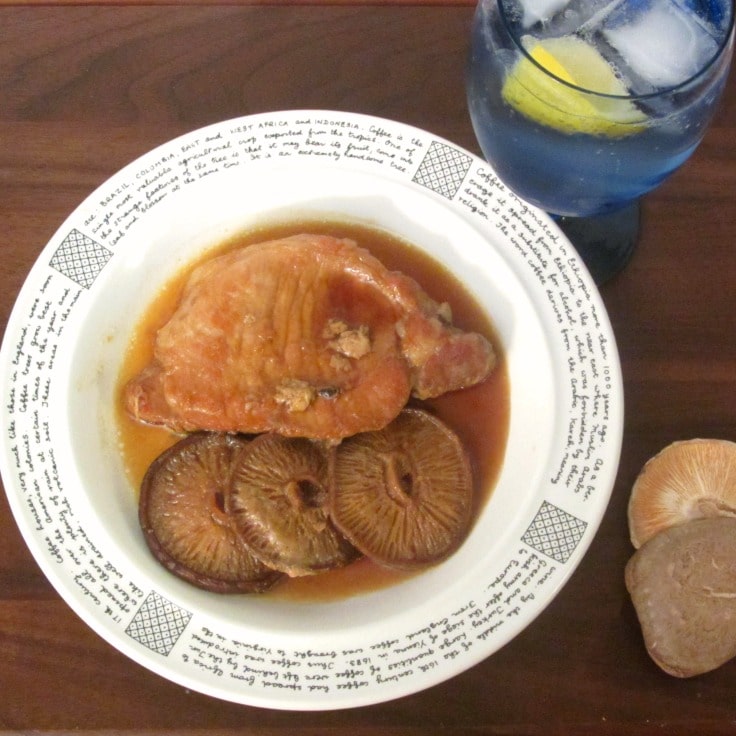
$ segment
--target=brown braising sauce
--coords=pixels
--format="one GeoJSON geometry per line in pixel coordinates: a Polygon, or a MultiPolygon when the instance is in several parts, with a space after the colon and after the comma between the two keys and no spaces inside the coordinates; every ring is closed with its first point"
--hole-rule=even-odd
{"type": "MultiPolygon", "coordinates": [[[[454,324],[464,330],[478,332],[490,339],[500,358],[491,376],[480,385],[447,394],[439,398],[417,403],[431,409],[457,433],[470,455],[476,487],[476,517],[492,492],[502,464],[508,432],[510,404],[507,368],[494,327],[485,312],[450,271],[419,249],[381,230],[349,222],[300,220],[247,231],[208,251],[165,284],[136,327],[119,376],[119,399],[117,409],[120,448],[129,478],[137,493],[146,470],[156,457],[181,437],[165,429],[141,424],[129,418],[123,406],[122,388],[151,361],[156,332],[175,311],[181,291],[192,269],[202,261],[236,248],[300,233],[312,233],[352,239],[379,259],[391,270],[398,270],[415,279],[436,302],[450,302],[454,324]]],[[[390,585],[417,574],[383,568],[365,559],[361,559],[346,567],[313,576],[286,580],[266,595],[291,600],[334,600],[390,585]]]]}

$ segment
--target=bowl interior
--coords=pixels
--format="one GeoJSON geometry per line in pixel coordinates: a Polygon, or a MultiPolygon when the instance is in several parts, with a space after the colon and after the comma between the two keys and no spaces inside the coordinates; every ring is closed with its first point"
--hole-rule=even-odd
{"type": "Polygon", "coordinates": [[[558,358],[545,334],[550,328],[548,311],[523,286],[511,262],[476,229],[437,196],[428,207],[429,196],[393,180],[380,181],[359,171],[328,171],[293,164],[250,169],[247,179],[238,173],[201,181],[161,203],[127,232],[114,257],[95,284],[72,351],[62,359],[59,383],[66,396],[66,414],[55,419],[66,426],[65,472],[78,479],[72,490],[116,557],[127,561],[136,576],[182,606],[205,616],[230,631],[257,630],[262,637],[309,637],[316,642],[355,638],[357,631],[376,633],[396,621],[420,621],[442,600],[449,600],[475,576],[491,570],[507,545],[540,502],[534,491],[547,471],[558,417],[558,358]],[[133,328],[161,286],[184,265],[209,248],[246,229],[269,224],[316,218],[341,219],[382,229],[420,247],[454,273],[488,313],[501,342],[510,378],[510,423],[505,456],[495,490],[461,549],[447,561],[401,584],[333,602],[291,602],[260,596],[219,596],[197,590],[164,571],[151,557],[140,534],[137,518],[137,494],[127,480],[118,445],[115,409],[118,375],[133,328]]]}

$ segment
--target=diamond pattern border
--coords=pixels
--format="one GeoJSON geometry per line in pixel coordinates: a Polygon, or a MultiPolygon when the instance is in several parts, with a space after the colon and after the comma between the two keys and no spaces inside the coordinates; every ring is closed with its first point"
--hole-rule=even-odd
{"type": "Polygon", "coordinates": [[[588,523],[546,501],[544,501],[521,540],[536,550],[560,563],[565,563],[570,557],[585,533],[588,523]]]}
{"type": "Polygon", "coordinates": [[[459,189],[473,162],[471,156],[453,147],[433,140],[413,178],[413,181],[449,199],[453,198],[459,189]]]}
{"type": "Polygon", "coordinates": [[[192,617],[192,613],[166,599],[153,590],[145,599],[124,632],[129,636],[153,651],[163,655],[168,656],[185,629],[192,617]]]}
{"type": "Polygon", "coordinates": [[[72,229],[56,250],[50,261],[50,266],[66,276],[82,287],[89,289],[101,271],[110,259],[113,253],[77,229],[72,229]]]}

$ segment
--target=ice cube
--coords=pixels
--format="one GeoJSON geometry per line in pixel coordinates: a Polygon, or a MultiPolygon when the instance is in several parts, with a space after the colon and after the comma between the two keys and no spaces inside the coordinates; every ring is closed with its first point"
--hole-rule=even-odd
{"type": "Polygon", "coordinates": [[[695,15],[679,8],[672,0],[654,0],[650,7],[632,21],[626,22],[603,29],[603,35],[621,56],[621,61],[640,77],[655,87],[671,87],[683,82],[697,73],[717,52],[718,44],[714,36],[695,15]]]}
{"type": "Polygon", "coordinates": [[[518,0],[523,10],[522,24],[524,28],[529,28],[538,22],[547,22],[556,14],[568,5],[569,0],[518,0]]]}
{"type": "MultiPolygon", "coordinates": [[[[583,35],[589,27],[597,28],[611,12],[620,5],[623,0],[569,0],[563,3],[557,2],[554,7],[542,17],[543,28],[536,28],[535,32],[544,37],[557,37],[577,33],[583,35]]],[[[534,0],[525,0],[525,2],[534,4],[534,8],[525,11],[525,18],[536,18],[537,4],[534,0]]],[[[550,0],[544,0],[543,5],[547,5],[550,0]]]]}

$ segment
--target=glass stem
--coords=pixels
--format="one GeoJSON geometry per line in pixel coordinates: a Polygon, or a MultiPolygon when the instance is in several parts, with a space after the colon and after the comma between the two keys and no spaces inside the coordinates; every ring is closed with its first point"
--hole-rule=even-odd
{"type": "Polygon", "coordinates": [[[625,207],[606,214],[589,217],[552,216],[560,228],[570,240],[585,263],[597,285],[607,282],[626,266],[634,252],[638,237],[640,222],[640,205],[638,200],[625,207]]]}

